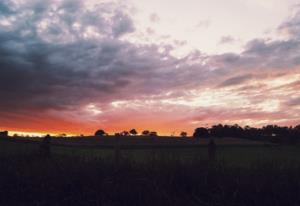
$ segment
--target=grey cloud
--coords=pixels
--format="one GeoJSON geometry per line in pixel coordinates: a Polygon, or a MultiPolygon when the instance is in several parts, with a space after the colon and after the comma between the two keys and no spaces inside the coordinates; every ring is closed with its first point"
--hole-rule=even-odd
{"type": "Polygon", "coordinates": [[[299,65],[300,61],[300,40],[295,39],[271,41],[260,39],[255,39],[247,43],[244,50],[241,54],[231,53],[226,53],[209,57],[209,62],[210,66],[218,69],[222,69],[225,73],[229,74],[234,71],[237,72],[249,72],[247,70],[252,69],[250,70],[259,72],[263,71],[266,72],[290,70],[294,68],[299,65]]]}
{"type": "MultiPolygon", "coordinates": [[[[84,13],[82,9],[78,8],[80,6],[79,1],[69,1],[61,5],[60,9],[73,10],[75,14],[68,13],[62,16],[58,14],[51,19],[58,19],[54,24],[50,23],[51,28],[39,34],[38,29],[38,23],[46,18],[52,12],[51,8],[44,8],[32,1],[32,7],[28,7],[27,3],[24,7],[19,6],[20,12],[7,14],[9,17],[13,17],[19,20],[17,24],[13,24],[8,32],[0,27],[0,63],[1,67],[0,74],[0,94],[2,98],[0,105],[2,111],[6,109],[28,109],[28,107],[39,109],[70,107],[74,105],[80,104],[83,100],[88,99],[95,95],[96,97],[107,96],[117,88],[126,85],[129,81],[124,78],[124,72],[106,75],[106,68],[115,61],[115,59],[119,52],[131,46],[123,43],[117,39],[119,36],[132,31],[132,23],[130,18],[124,13],[101,7],[101,11],[98,15],[99,22],[104,26],[98,30],[112,28],[112,33],[107,32],[102,40],[86,40],[78,35],[74,37],[76,41],[64,43],[52,42],[53,38],[44,38],[53,35],[58,39],[62,38],[61,33],[65,30],[70,30],[71,26],[71,24],[76,22],[83,15],[83,21],[85,21],[96,13],[84,13]],[[29,15],[21,19],[18,15],[23,10],[38,12],[38,15],[34,16],[29,15]],[[113,14],[112,21],[106,22],[101,15],[105,14],[103,11],[106,10],[113,14]],[[35,35],[28,37],[22,36],[22,32],[26,29],[35,35]],[[111,81],[104,79],[110,75],[111,81]],[[86,96],[82,97],[83,92],[86,96]]],[[[72,37],[71,30],[67,34],[72,37]]]]}
{"type": "Polygon", "coordinates": [[[248,62],[256,63],[257,67],[264,68],[287,68],[287,69],[298,65],[297,60],[299,59],[300,49],[300,41],[292,39],[291,40],[281,41],[277,41],[267,42],[263,40],[254,40],[248,43],[247,48],[242,54],[248,62]]]}
{"type": "Polygon", "coordinates": [[[113,33],[115,37],[119,37],[123,35],[124,34],[129,33],[134,31],[134,26],[132,20],[129,16],[125,15],[121,12],[114,16],[114,21],[116,22],[113,27],[113,33]]]}
{"type": "MultiPolygon", "coordinates": [[[[283,32],[281,33],[287,34],[292,38],[300,39],[300,11],[298,11],[287,20],[281,24],[278,28],[279,32],[283,32]]],[[[299,9],[299,4],[298,7],[299,9]]]]}
{"type": "Polygon", "coordinates": [[[298,98],[294,98],[287,101],[286,104],[288,106],[300,106],[300,97],[298,98]]]}
{"type": "Polygon", "coordinates": [[[225,87],[239,85],[244,83],[250,80],[253,76],[250,74],[244,74],[246,75],[237,76],[230,78],[226,80],[219,85],[217,86],[220,87],[225,87]]]}
{"type": "Polygon", "coordinates": [[[17,19],[16,24],[12,24],[8,31],[0,29],[0,67],[0,94],[2,98],[0,105],[0,111],[9,110],[25,110],[72,109],[91,102],[99,102],[104,104],[117,99],[129,99],[133,96],[145,94],[156,94],[164,90],[179,88],[190,88],[199,84],[199,80],[204,79],[209,73],[198,73],[200,68],[196,65],[188,65],[187,62],[191,60],[192,55],[185,59],[178,59],[169,54],[173,48],[169,45],[135,45],[129,42],[120,40],[119,37],[133,31],[134,27],[132,20],[126,11],[121,10],[118,5],[110,4],[99,4],[95,10],[88,11],[77,7],[82,6],[79,1],[66,1],[59,5],[55,10],[48,1],[48,7],[40,7],[39,3],[33,2],[17,7],[16,14],[9,14],[17,19]],[[91,25],[101,37],[93,38],[87,38],[83,35],[91,25]],[[37,16],[29,14],[24,17],[19,16],[19,12],[34,12],[39,11],[37,16]],[[73,23],[81,24],[81,28],[77,31],[72,28],[73,23]],[[164,53],[157,52],[160,47],[166,48],[164,53]],[[21,35],[25,30],[30,32],[30,36],[21,35]],[[175,69],[176,65],[182,65],[180,70],[175,69]],[[46,22],[41,31],[40,25],[46,22]],[[58,12],[64,10],[69,11],[64,13],[58,12]],[[108,20],[104,15],[111,16],[108,20]]]}

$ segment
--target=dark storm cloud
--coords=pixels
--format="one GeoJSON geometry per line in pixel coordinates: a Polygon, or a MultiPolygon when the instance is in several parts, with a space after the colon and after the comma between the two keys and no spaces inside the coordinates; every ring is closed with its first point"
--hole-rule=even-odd
{"type": "Polygon", "coordinates": [[[81,1],[65,1],[59,5],[41,3],[32,1],[22,5],[17,5],[7,1],[0,5],[2,10],[1,17],[7,21],[14,18],[16,20],[0,27],[0,80],[1,110],[10,109],[27,109],[31,107],[37,109],[61,109],[65,107],[71,107],[78,104],[85,98],[89,98],[97,93],[96,97],[107,96],[116,89],[129,83],[126,77],[132,73],[129,69],[121,68],[119,72],[113,71],[119,69],[114,64],[124,51],[131,49],[129,44],[123,43],[116,38],[124,34],[133,31],[133,24],[127,14],[117,9],[116,5],[110,4],[100,5],[98,9],[89,12],[81,10],[81,1]],[[86,39],[80,35],[92,26],[104,37],[96,42],[91,39],[86,39]],[[82,31],[73,31],[72,24],[80,22],[82,31]],[[111,15],[111,19],[105,20],[104,15],[111,15]],[[50,6],[58,6],[55,10],[50,6]],[[41,28],[44,22],[45,28],[41,28]]]}
{"type": "MultiPolygon", "coordinates": [[[[188,66],[186,62],[196,59],[201,58],[200,54],[192,54],[185,58],[180,60],[170,55],[170,45],[137,45],[118,39],[122,36],[134,31],[133,22],[125,6],[111,3],[102,3],[90,10],[84,8],[81,1],[64,1],[59,4],[49,2],[30,1],[25,4],[10,4],[12,11],[0,16],[9,23],[0,27],[0,94],[2,98],[0,105],[1,110],[45,110],[49,109],[60,110],[69,110],[90,102],[100,102],[104,104],[117,99],[126,99],[138,95],[148,95],[184,85],[191,87],[198,84],[197,81],[186,82],[186,80],[199,80],[207,74],[194,74],[200,69],[195,66],[188,66]],[[165,47],[165,52],[159,54],[158,49],[165,47]],[[182,66],[176,70],[175,66],[182,66]]],[[[11,2],[7,1],[7,6],[11,2]]]]}

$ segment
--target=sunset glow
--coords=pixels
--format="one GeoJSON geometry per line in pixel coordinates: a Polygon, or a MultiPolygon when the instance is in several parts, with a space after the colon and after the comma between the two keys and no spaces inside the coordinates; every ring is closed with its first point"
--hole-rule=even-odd
{"type": "Polygon", "coordinates": [[[164,135],[178,134],[182,131],[187,131],[189,136],[197,126],[208,126],[220,123],[259,126],[270,124],[293,126],[300,123],[300,8],[297,0],[256,0],[252,1],[230,0],[225,2],[201,0],[174,1],[170,0],[88,0],[48,0],[44,1],[28,0],[5,0],[0,3],[0,131],[9,130],[10,134],[39,135],[51,134],[90,135],[100,128],[111,134],[134,128],[139,132],[143,130],[152,130],[164,135]]]}

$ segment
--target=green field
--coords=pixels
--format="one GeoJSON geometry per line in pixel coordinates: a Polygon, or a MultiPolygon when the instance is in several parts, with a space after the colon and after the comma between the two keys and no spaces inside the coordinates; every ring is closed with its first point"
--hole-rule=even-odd
{"type": "MultiPolygon", "coordinates": [[[[207,144],[209,140],[205,139],[200,140],[200,141],[170,138],[158,139],[154,141],[146,138],[124,138],[119,141],[122,161],[130,161],[138,163],[162,159],[167,159],[179,161],[183,163],[193,163],[193,161],[204,161],[208,160],[207,144]]],[[[251,166],[252,164],[265,162],[283,164],[300,164],[300,146],[286,146],[270,144],[266,144],[262,142],[241,139],[227,138],[221,139],[216,139],[217,150],[216,151],[216,161],[224,163],[228,165],[237,166],[251,166]]],[[[92,161],[96,159],[100,159],[110,161],[114,159],[115,151],[115,138],[100,139],[90,138],[85,139],[67,138],[58,138],[52,140],[51,155],[74,157],[87,161],[92,161]]],[[[36,139],[32,142],[16,141],[8,141],[2,140],[0,143],[0,155],[5,156],[9,156],[38,155],[39,151],[39,143],[36,139]]]]}
{"type": "Polygon", "coordinates": [[[288,146],[268,144],[246,140],[226,138],[217,140],[217,152],[215,161],[208,161],[207,140],[177,144],[179,140],[166,139],[153,141],[140,139],[135,142],[135,146],[129,145],[135,140],[123,139],[119,142],[120,148],[120,158],[116,162],[114,144],[114,139],[97,140],[99,139],[55,139],[52,144],[50,156],[40,156],[40,141],[36,139],[0,139],[0,205],[10,206],[27,205],[51,206],[56,205],[80,205],[137,206],[141,205],[150,206],[154,205],[173,206],[189,205],[230,206],[242,205],[247,206],[273,205],[278,206],[300,206],[300,146],[288,146]]]}

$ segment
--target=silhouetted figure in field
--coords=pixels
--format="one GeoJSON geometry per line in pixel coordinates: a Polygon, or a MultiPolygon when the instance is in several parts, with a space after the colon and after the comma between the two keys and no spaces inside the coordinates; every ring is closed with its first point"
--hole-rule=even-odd
{"type": "Polygon", "coordinates": [[[208,144],[208,155],[209,161],[213,161],[215,160],[216,152],[216,145],[214,139],[210,139],[209,143],[208,144]]]}
{"type": "Polygon", "coordinates": [[[40,146],[40,151],[41,155],[45,157],[49,157],[51,152],[50,149],[51,137],[50,135],[46,135],[43,139],[40,146]]]}

